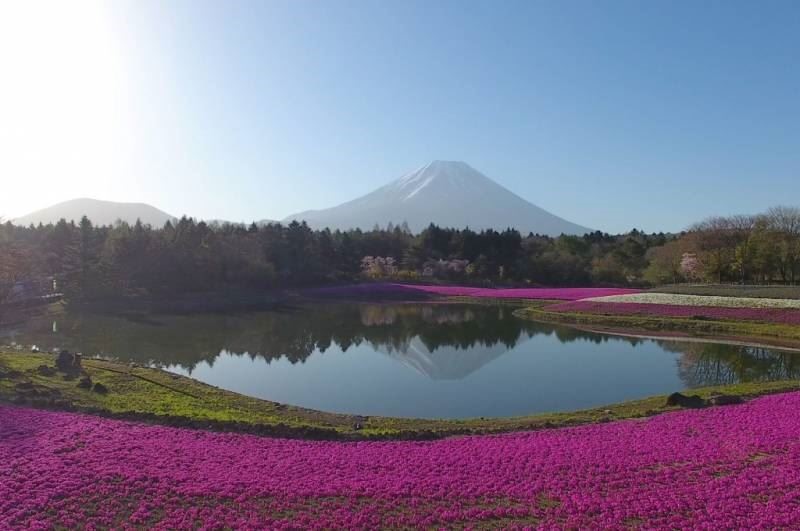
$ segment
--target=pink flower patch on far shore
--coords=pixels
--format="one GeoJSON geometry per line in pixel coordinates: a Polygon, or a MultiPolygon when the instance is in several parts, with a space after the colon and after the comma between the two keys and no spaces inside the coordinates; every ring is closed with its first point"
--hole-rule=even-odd
{"type": "Polygon", "coordinates": [[[429,297],[454,296],[485,298],[545,300],[577,300],[587,298],[638,293],[642,290],[621,288],[502,288],[498,289],[463,286],[449,286],[410,284],[386,283],[369,283],[353,285],[318,288],[306,291],[308,295],[326,297],[364,297],[375,298],[386,297],[399,298],[408,297],[414,299],[429,297]]]}
{"type": "Polygon", "coordinates": [[[800,520],[800,392],[763,397],[740,405],[669,413],[646,419],[506,435],[451,438],[432,442],[381,442],[337,443],[273,439],[135,424],[85,415],[0,406],[0,529],[100,528],[209,529],[338,529],[494,527],[500,528],[645,529],[740,529],[795,528],[800,520]]]}
{"type": "Polygon", "coordinates": [[[610,315],[688,318],[698,317],[710,319],[745,321],[759,321],[783,324],[800,325],[800,310],[775,308],[744,308],[671,305],[646,303],[604,302],[579,300],[547,306],[546,310],[563,313],[582,313],[606,315],[610,315]]]}

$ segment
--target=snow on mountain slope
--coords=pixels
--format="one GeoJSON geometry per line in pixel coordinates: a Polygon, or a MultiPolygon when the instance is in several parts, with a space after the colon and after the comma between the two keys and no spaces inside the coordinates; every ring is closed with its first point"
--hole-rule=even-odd
{"type": "Polygon", "coordinates": [[[431,350],[419,336],[416,336],[400,348],[390,348],[384,345],[376,347],[380,352],[425,376],[433,380],[460,380],[465,378],[501,356],[511,349],[501,343],[490,345],[477,345],[469,349],[458,348],[457,346],[438,346],[435,350],[431,350]]]}
{"type": "Polygon", "coordinates": [[[288,217],[283,221],[304,220],[313,228],[347,229],[352,228],[370,229],[377,225],[384,227],[390,222],[396,225],[405,221],[413,232],[419,232],[432,223],[445,227],[502,230],[509,227],[515,228],[524,234],[531,232],[556,236],[560,234],[583,234],[591,230],[554,215],[518,196],[463,162],[434,161],[364,196],[328,209],[305,211],[288,217]]]}

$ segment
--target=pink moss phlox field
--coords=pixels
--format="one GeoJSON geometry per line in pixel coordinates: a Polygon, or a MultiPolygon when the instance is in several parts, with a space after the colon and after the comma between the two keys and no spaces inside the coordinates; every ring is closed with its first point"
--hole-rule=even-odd
{"type": "Polygon", "coordinates": [[[452,296],[463,296],[483,298],[557,300],[577,300],[587,298],[638,293],[642,290],[619,288],[506,288],[500,289],[460,286],[449,286],[385,283],[368,283],[351,285],[320,288],[305,291],[309,295],[328,297],[392,297],[397,298],[408,297],[414,299],[429,297],[452,296]]]}
{"type": "Polygon", "coordinates": [[[547,311],[567,313],[571,312],[609,315],[648,316],[654,316],[684,318],[701,317],[711,319],[746,321],[759,321],[795,325],[800,325],[800,310],[773,308],[740,308],[670,305],[643,303],[628,303],[585,301],[573,301],[547,306],[547,311]]]}
{"type": "Polygon", "coordinates": [[[504,528],[624,528],[719,529],[796,528],[800,515],[800,392],[762,397],[742,405],[673,412],[650,418],[517,434],[453,438],[430,442],[375,442],[341,443],[274,439],[134,424],[85,415],[0,406],[0,528],[48,529],[52,527],[185,529],[190,528],[343,528],[496,526],[504,528]]]}

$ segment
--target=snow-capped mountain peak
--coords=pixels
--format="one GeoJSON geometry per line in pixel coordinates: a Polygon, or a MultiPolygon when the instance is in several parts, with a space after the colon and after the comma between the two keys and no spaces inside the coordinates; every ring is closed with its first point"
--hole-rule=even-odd
{"type": "Polygon", "coordinates": [[[357,227],[367,231],[376,225],[384,227],[390,223],[397,224],[406,222],[413,232],[419,232],[431,223],[444,227],[502,230],[511,226],[526,234],[530,232],[552,235],[587,233],[588,229],[560,218],[528,202],[484,175],[464,162],[435,160],[413,171],[364,196],[328,209],[303,212],[288,217],[283,221],[304,220],[314,228],[348,229],[357,227]]]}
{"type": "Polygon", "coordinates": [[[479,173],[464,162],[456,161],[437,161],[425,165],[395,181],[395,186],[408,194],[402,200],[408,200],[432,184],[438,182],[446,186],[467,186],[471,180],[482,177],[479,173]]]}

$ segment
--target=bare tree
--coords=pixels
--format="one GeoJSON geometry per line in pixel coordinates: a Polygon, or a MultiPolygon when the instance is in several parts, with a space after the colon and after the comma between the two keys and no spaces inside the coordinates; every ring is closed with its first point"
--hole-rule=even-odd
{"type": "Polygon", "coordinates": [[[730,218],[722,217],[713,217],[690,227],[690,237],[696,248],[705,273],[721,284],[725,271],[731,267],[735,254],[736,241],[735,234],[730,218]]]}
{"type": "Polygon", "coordinates": [[[649,262],[649,265],[644,274],[646,280],[654,284],[659,284],[665,282],[669,282],[676,284],[684,279],[684,275],[682,265],[687,248],[686,241],[675,240],[668,242],[662,246],[650,248],[647,252],[646,257],[649,262]]]}
{"type": "Polygon", "coordinates": [[[767,213],[769,228],[773,233],[777,242],[778,258],[780,273],[784,282],[796,283],[798,271],[800,267],[800,207],[777,206],[770,209],[767,213]]]}
{"type": "Polygon", "coordinates": [[[734,257],[733,264],[738,270],[740,283],[744,284],[747,279],[751,264],[754,258],[753,253],[753,242],[754,236],[759,225],[759,216],[747,215],[736,215],[728,218],[728,222],[731,233],[731,240],[734,245],[734,257]]]}

